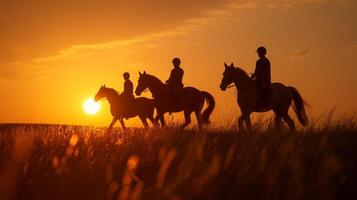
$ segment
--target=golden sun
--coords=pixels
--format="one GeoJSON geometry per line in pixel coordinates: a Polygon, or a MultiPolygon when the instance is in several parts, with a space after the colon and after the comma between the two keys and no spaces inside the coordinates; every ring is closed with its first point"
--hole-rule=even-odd
{"type": "Polygon", "coordinates": [[[87,101],[86,99],[83,105],[83,108],[84,110],[87,114],[92,115],[96,114],[99,110],[100,109],[100,105],[99,103],[94,101],[92,98],[88,98],[87,101]]]}

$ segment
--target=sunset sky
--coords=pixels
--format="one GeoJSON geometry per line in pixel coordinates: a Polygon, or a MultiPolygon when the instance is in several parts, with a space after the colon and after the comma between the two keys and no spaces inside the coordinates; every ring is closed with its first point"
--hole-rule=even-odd
{"type": "MultiPolygon", "coordinates": [[[[336,106],[339,112],[357,112],[357,11],[357,1],[353,0],[230,0],[190,0],[170,1],[166,0],[110,1],[88,0],[84,1],[34,0],[28,1],[0,0],[0,92],[0,123],[51,123],[97,125],[108,125],[111,118],[107,101],[101,102],[102,110],[96,115],[90,116],[83,112],[82,105],[87,98],[94,96],[102,84],[122,91],[123,82],[122,73],[126,71],[131,72],[131,78],[136,88],[139,69],[158,77],[163,81],[167,79],[172,68],[171,63],[172,57],[180,57],[185,71],[184,84],[208,91],[215,97],[217,106],[212,119],[220,120],[220,116],[235,117],[240,113],[236,104],[234,88],[226,92],[220,91],[219,86],[225,62],[229,63],[233,62],[248,72],[253,72],[257,58],[255,51],[258,46],[267,46],[268,56],[272,64],[272,80],[298,88],[304,98],[312,105],[310,113],[316,116],[336,106]]],[[[130,120],[127,125],[136,125],[138,120],[130,120]]]]}

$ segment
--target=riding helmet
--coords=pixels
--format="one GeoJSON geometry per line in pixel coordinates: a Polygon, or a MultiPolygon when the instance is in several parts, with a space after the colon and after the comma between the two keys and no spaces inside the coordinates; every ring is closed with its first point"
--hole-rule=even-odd
{"type": "Polygon", "coordinates": [[[180,58],[175,57],[172,61],[172,63],[179,63],[180,65],[181,61],[180,58]]]}
{"type": "Polygon", "coordinates": [[[124,72],[126,73],[123,73],[123,77],[126,79],[130,78],[130,74],[128,72],[124,72]]]}
{"type": "Polygon", "coordinates": [[[265,55],[267,51],[266,48],[261,46],[261,48],[260,46],[257,50],[258,53],[263,53],[261,54],[265,55]]]}

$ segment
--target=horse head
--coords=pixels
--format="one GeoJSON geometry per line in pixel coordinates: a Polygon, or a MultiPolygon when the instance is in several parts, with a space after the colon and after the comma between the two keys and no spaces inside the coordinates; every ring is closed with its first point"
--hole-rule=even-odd
{"type": "Polygon", "coordinates": [[[97,93],[94,98],[95,101],[97,101],[103,98],[111,96],[118,95],[116,91],[114,89],[110,88],[108,88],[104,85],[102,85],[97,93]]]}
{"type": "Polygon", "coordinates": [[[137,86],[135,92],[135,94],[139,96],[144,91],[148,88],[153,95],[155,94],[153,93],[157,94],[158,92],[162,92],[162,89],[164,85],[158,78],[152,75],[148,74],[144,71],[143,73],[139,72],[139,77],[137,86]]]}
{"type": "Polygon", "coordinates": [[[228,85],[232,84],[234,81],[234,65],[232,62],[230,66],[225,63],[224,62],[225,69],[223,73],[223,77],[221,81],[220,88],[221,90],[225,91],[227,89],[228,85]]]}
{"type": "Polygon", "coordinates": [[[235,67],[233,63],[230,64],[232,65],[226,65],[228,64],[224,63],[225,67],[225,69],[223,73],[223,77],[220,85],[220,89],[224,91],[225,91],[230,84],[239,82],[243,82],[250,79],[247,73],[242,69],[238,67],[235,67]]]}
{"type": "Polygon", "coordinates": [[[143,91],[148,88],[148,76],[145,71],[143,73],[139,72],[139,76],[138,83],[136,88],[135,93],[137,96],[140,96],[143,91]]]}

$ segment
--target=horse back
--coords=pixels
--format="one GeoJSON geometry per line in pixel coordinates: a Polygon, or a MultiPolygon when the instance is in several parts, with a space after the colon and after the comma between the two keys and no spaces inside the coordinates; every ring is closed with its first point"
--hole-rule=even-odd
{"type": "Polygon", "coordinates": [[[201,92],[201,91],[194,87],[184,87],[183,90],[184,95],[186,92],[186,96],[188,94],[200,94],[201,92]]]}
{"type": "Polygon", "coordinates": [[[275,82],[271,84],[271,87],[280,88],[287,87],[282,83],[279,82],[275,82]]]}
{"type": "Polygon", "coordinates": [[[154,99],[150,99],[145,97],[137,97],[133,99],[135,100],[133,101],[147,102],[152,102],[153,100],[154,99]]]}
{"type": "Polygon", "coordinates": [[[134,103],[138,106],[142,105],[152,107],[154,107],[154,101],[155,100],[144,97],[136,97],[138,98],[134,98],[134,103]]]}

